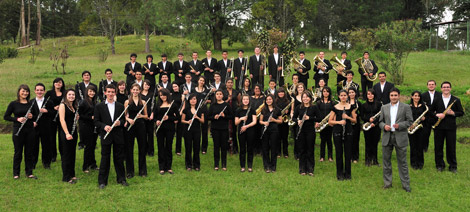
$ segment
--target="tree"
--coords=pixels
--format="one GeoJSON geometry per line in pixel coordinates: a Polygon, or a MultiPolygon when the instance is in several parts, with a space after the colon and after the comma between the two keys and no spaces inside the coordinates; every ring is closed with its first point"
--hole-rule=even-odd
{"type": "Polygon", "coordinates": [[[31,44],[30,43],[30,34],[31,18],[31,1],[29,0],[27,0],[28,4],[28,22],[26,32],[26,37],[27,45],[31,44]]]}
{"type": "Polygon", "coordinates": [[[147,0],[141,0],[141,5],[136,16],[128,22],[135,28],[141,29],[143,28],[145,36],[145,51],[146,53],[150,52],[150,32],[156,25],[157,10],[157,6],[153,1],[147,0]]]}
{"type": "Polygon", "coordinates": [[[37,24],[36,41],[36,45],[40,45],[41,35],[41,27],[42,23],[41,14],[41,8],[40,4],[41,6],[40,0],[37,0],[37,5],[36,3],[37,11],[37,24]]]}
{"type": "Polygon", "coordinates": [[[21,44],[22,46],[26,46],[27,44],[26,36],[25,21],[24,0],[21,0],[21,7],[20,18],[20,22],[21,44]]]}

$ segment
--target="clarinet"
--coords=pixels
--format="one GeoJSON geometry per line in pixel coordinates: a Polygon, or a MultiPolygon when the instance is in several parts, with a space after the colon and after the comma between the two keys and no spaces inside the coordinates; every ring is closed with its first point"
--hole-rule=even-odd
{"type": "Polygon", "coordinates": [[[79,85],[79,83],[77,80],[78,89],[80,98],[81,98],[82,101],[84,98],[82,91],[79,85]]]}
{"type": "Polygon", "coordinates": [[[116,121],[114,121],[111,127],[111,130],[106,133],[102,140],[105,140],[114,127],[115,127],[116,123],[125,113],[129,106],[130,105],[128,105],[119,116],[116,120],[116,121]]]}
{"type": "Polygon", "coordinates": [[[106,100],[105,89],[105,83],[103,79],[101,79],[102,86],[103,96],[103,100],[106,100]]]}
{"type": "MultiPolygon", "coordinates": [[[[248,116],[250,112],[251,108],[251,104],[250,106],[249,104],[247,112],[245,116],[248,118],[248,116]]],[[[242,127],[246,126],[246,121],[243,121],[243,123],[242,127]]],[[[241,135],[243,132],[240,132],[241,135]]]]}
{"type": "Polygon", "coordinates": [[[165,113],[160,121],[161,122],[160,125],[159,124],[155,132],[156,134],[162,125],[164,120],[163,119],[166,115],[167,117],[167,115],[171,108],[173,103],[174,103],[174,100],[173,100],[170,105],[166,112],[165,113]]]}
{"type": "Polygon", "coordinates": [[[128,131],[130,130],[133,125],[134,125],[136,120],[137,120],[138,115],[141,114],[141,113],[145,108],[147,104],[151,99],[150,97],[145,103],[143,106],[136,115],[133,120],[134,122],[134,124],[130,125],[127,130],[128,131]]]}
{"type": "Polygon", "coordinates": [[[26,122],[28,121],[27,118],[28,114],[31,113],[32,108],[34,104],[34,102],[33,102],[27,111],[24,117],[26,120],[26,121],[22,122],[20,127],[15,135],[16,136],[18,136],[20,132],[24,126],[26,122]]]}
{"type": "Polygon", "coordinates": [[[306,109],[302,117],[301,124],[300,126],[299,124],[299,128],[296,136],[296,140],[298,139],[302,129],[303,125],[305,121],[306,114],[308,110],[308,108],[304,108],[306,109]]]}
{"type": "MultiPolygon", "coordinates": [[[[42,106],[41,109],[44,109],[47,103],[50,98],[50,95],[45,101],[42,106]]],[[[37,123],[43,114],[44,113],[40,112],[35,122],[37,123]]]]}
{"type": "MultiPolygon", "coordinates": [[[[53,122],[57,122],[58,114],[58,109],[56,112],[55,118],[54,116],[53,122]]],[[[62,99],[60,103],[63,103],[63,101],[62,99]]],[[[60,105],[60,104],[59,103],[59,105],[60,105]]]]}
{"type": "Polygon", "coordinates": [[[269,125],[270,121],[271,117],[272,118],[274,110],[270,113],[270,116],[268,118],[268,125],[265,125],[263,129],[262,134],[260,138],[260,139],[263,138],[264,134],[266,131],[269,125]]]}
{"type": "Polygon", "coordinates": [[[152,97],[151,100],[152,98],[151,102],[152,100],[151,105],[151,110],[149,111],[153,111],[155,103],[155,101],[154,100],[156,95],[157,89],[159,87],[155,86],[154,92],[152,97]]]}
{"type": "Polygon", "coordinates": [[[72,128],[71,135],[73,135],[76,129],[78,119],[78,115],[79,105],[78,103],[74,116],[74,119],[72,128]]]}
{"type": "Polygon", "coordinates": [[[192,118],[191,121],[191,122],[188,127],[187,131],[189,131],[195,118],[195,115],[196,117],[198,111],[202,105],[203,100],[202,99],[199,103],[197,108],[196,109],[195,113],[192,118]]]}
{"type": "MultiPolygon", "coordinates": [[[[345,124],[343,125],[342,126],[342,140],[344,140],[345,134],[346,128],[345,130],[346,124],[345,124]]],[[[345,114],[345,106],[343,109],[343,114],[345,114]]],[[[342,118],[342,120],[345,120],[345,118],[342,118]]]]}

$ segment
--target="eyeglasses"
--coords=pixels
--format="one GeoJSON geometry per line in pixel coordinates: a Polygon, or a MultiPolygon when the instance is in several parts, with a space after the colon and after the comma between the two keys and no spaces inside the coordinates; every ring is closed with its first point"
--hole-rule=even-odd
{"type": "Polygon", "coordinates": [[[440,87],[443,88],[452,88],[448,86],[444,86],[446,87],[440,87]]]}

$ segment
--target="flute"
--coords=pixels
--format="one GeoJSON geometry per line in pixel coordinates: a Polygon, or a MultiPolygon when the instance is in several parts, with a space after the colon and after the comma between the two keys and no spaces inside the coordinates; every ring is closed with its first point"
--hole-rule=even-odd
{"type": "MultiPolygon", "coordinates": [[[[42,109],[44,109],[47,103],[50,98],[50,95],[43,104],[41,108],[42,109]]],[[[43,114],[44,113],[40,112],[35,122],[37,123],[43,114]]]]}
{"type": "Polygon", "coordinates": [[[190,123],[188,127],[187,131],[189,131],[196,116],[198,111],[200,108],[202,104],[203,100],[202,99],[199,103],[197,108],[196,109],[195,113],[194,113],[190,123]]]}
{"type": "MultiPolygon", "coordinates": [[[[251,109],[251,105],[249,105],[248,108],[246,115],[245,115],[247,118],[248,120],[248,116],[249,114],[251,109]]],[[[243,123],[242,127],[246,126],[246,121],[243,121],[243,123]]],[[[245,131],[241,132],[239,133],[241,134],[245,131]]]]}
{"type": "Polygon", "coordinates": [[[144,104],[143,106],[136,115],[133,120],[134,122],[134,124],[132,124],[128,127],[127,131],[129,131],[133,125],[134,125],[136,120],[137,120],[139,114],[141,114],[141,113],[145,108],[147,104],[151,99],[150,97],[144,104]]]}
{"type": "Polygon", "coordinates": [[[268,127],[270,122],[270,118],[271,119],[273,115],[274,109],[273,112],[270,113],[270,117],[269,115],[267,122],[268,120],[268,125],[265,125],[263,129],[262,134],[260,138],[260,139],[263,138],[264,134],[268,127]]]}
{"type": "Polygon", "coordinates": [[[170,105],[166,112],[165,113],[160,121],[160,126],[159,124],[155,132],[156,133],[157,133],[163,123],[164,120],[163,119],[166,115],[167,117],[167,115],[171,108],[173,103],[174,103],[174,100],[173,100],[170,105]]]}
{"type": "Polygon", "coordinates": [[[27,117],[29,113],[31,113],[32,108],[34,104],[34,102],[33,102],[27,111],[24,117],[26,120],[23,122],[22,122],[20,127],[15,135],[16,136],[18,136],[20,132],[24,126],[27,121],[27,117]]]}
{"type": "Polygon", "coordinates": [[[306,114],[308,110],[308,108],[304,108],[306,109],[302,117],[301,124],[300,126],[299,124],[299,127],[298,132],[296,136],[296,140],[297,140],[301,132],[303,125],[305,121],[306,114]]]}
{"type": "Polygon", "coordinates": [[[129,106],[130,105],[128,105],[116,120],[116,121],[114,121],[111,127],[110,131],[107,132],[103,138],[104,141],[115,126],[116,124],[116,123],[125,113],[129,106]]]}

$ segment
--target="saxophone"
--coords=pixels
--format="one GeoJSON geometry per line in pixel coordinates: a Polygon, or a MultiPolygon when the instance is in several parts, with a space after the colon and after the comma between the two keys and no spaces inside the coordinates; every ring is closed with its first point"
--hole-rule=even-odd
{"type": "Polygon", "coordinates": [[[408,134],[413,134],[419,129],[423,127],[423,125],[419,122],[421,122],[421,118],[427,113],[429,108],[427,107],[429,106],[425,105],[426,109],[412,124],[408,129],[408,134]]]}
{"type": "Polygon", "coordinates": [[[265,106],[265,103],[261,104],[256,110],[256,114],[257,118],[261,115],[261,112],[265,106]]]}
{"type": "MultiPolygon", "coordinates": [[[[449,105],[448,106],[443,112],[443,114],[446,114],[447,112],[453,105],[457,100],[455,100],[449,105]]],[[[437,127],[443,119],[439,118],[437,122],[434,124],[432,128],[435,129],[435,127],[437,127]]]]}
{"type": "MultiPolygon", "coordinates": [[[[367,131],[370,130],[372,122],[371,124],[371,122],[367,122],[365,123],[364,123],[362,127],[363,131],[367,131]]],[[[375,120],[381,113],[381,111],[380,111],[373,116],[371,118],[375,120]]]]}
{"type": "Polygon", "coordinates": [[[291,102],[281,111],[283,123],[290,122],[291,118],[290,119],[289,115],[285,114],[285,113],[291,106],[294,102],[294,98],[292,97],[291,97],[291,102]]]}
{"type": "Polygon", "coordinates": [[[321,125],[317,128],[316,126],[315,131],[317,133],[319,133],[320,132],[328,126],[328,124],[329,118],[331,114],[330,113],[318,124],[321,125]]]}

